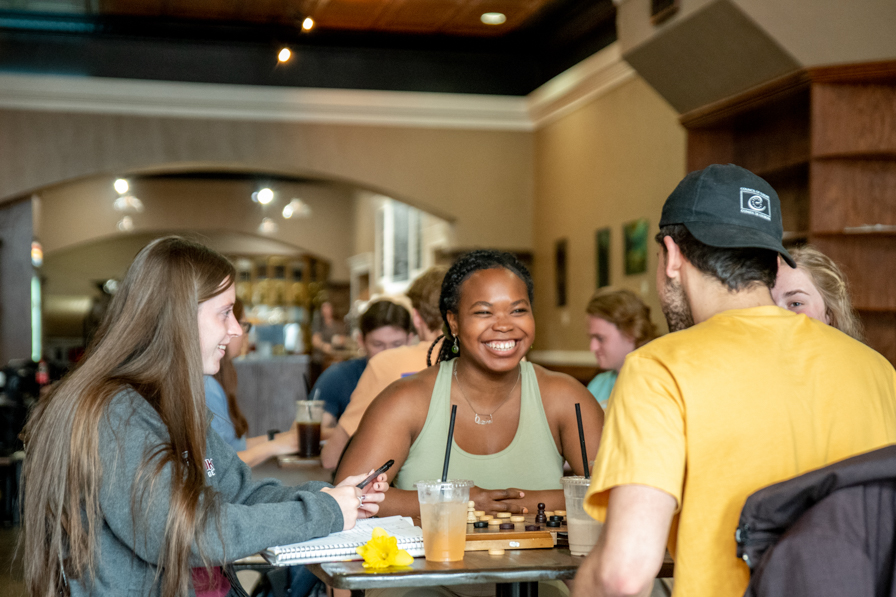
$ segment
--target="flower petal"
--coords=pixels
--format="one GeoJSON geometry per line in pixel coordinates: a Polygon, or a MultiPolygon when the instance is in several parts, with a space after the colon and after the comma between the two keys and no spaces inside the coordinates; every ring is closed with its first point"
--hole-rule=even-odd
{"type": "Polygon", "coordinates": [[[393,559],[393,566],[410,566],[413,562],[413,557],[405,550],[398,550],[398,551],[393,559]]]}

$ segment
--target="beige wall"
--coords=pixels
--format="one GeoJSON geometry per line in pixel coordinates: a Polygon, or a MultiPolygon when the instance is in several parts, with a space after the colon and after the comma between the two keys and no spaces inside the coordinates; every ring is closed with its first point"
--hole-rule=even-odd
{"type": "Polygon", "coordinates": [[[375,229],[376,207],[374,200],[377,194],[362,190],[355,192],[354,239],[354,249],[353,254],[370,253],[375,253],[375,229]]]}
{"type": "Polygon", "coordinates": [[[596,285],[595,230],[604,227],[611,227],[611,284],[641,292],[652,310],[652,317],[665,330],[654,284],[656,261],[654,243],[650,242],[647,274],[628,276],[623,274],[622,223],[647,216],[652,233],[656,231],[663,202],[685,173],[685,131],[678,123],[675,111],[640,78],[633,78],[560,120],[535,132],[535,271],[537,334],[535,348],[539,350],[588,350],[588,343],[584,326],[584,308],[596,285]],[[568,305],[564,310],[555,307],[554,248],[556,240],[568,238],[568,305]]]}
{"type": "Polygon", "coordinates": [[[485,242],[500,247],[532,247],[532,134],[527,132],[262,122],[231,120],[0,110],[0,202],[56,183],[101,174],[113,176],[140,170],[224,166],[346,181],[397,198],[455,223],[455,241],[463,247],[485,242]]]}

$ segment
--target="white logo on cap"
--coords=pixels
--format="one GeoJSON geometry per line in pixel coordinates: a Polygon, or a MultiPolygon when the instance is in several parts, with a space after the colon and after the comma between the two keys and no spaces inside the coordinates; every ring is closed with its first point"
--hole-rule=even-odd
{"type": "Polygon", "coordinates": [[[761,192],[741,186],[740,191],[740,212],[746,214],[757,216],[770,221],[771,219],[771,206],[769,196],[761,192]]]}

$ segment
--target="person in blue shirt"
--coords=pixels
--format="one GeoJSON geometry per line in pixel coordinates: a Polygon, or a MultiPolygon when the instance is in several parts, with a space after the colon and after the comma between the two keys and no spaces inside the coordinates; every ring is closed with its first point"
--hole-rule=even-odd
{"type": "Polygon", "coordinates": [[[253,467],[275,456],[295,453],[298,439],[295,425],[288,431],[275,434],[272,440],[266,435],[247,438],[248,423],[237,402],[237,382],[236,371],[232,360],[240,355],[246,335],[251,328],[251,324],[246,321],[242,302],[237,298],[233,307],[233,312],[243,331],[243,335],[233,339],[227,346],[218,371],[214,376],[206,374],[204,381],[206,404],[212,413],[211,426],[237,453],[238,457],[249,466],[253,467]]]}
{"type": "Polygon", "coordinates": [[[368,359],[385,350],[406,345],[411,338],[414,330],[410,314],[407,309],[389,300],[380,300],[371,304],[359,319],[360,341],[365,356],[332,365],[324,371],[316,382],[311,393],[311,399],[324,401],[324,415],[322,423],[322,437],[327,438],[350,401],[351,396],[366,366],[368,359]]]}
{"type": "Polygon", "coordinates": [[[624,289],[601,288],[593,295],[586,308],[588,332],[590,339],[590,350],[596,357],[598,366],[604,370],[588,383],[588,388],[605,411],[619,370],[628,354],[656,337],[656,329],[650,318],[650,310],[634,292],[624,289]]]}

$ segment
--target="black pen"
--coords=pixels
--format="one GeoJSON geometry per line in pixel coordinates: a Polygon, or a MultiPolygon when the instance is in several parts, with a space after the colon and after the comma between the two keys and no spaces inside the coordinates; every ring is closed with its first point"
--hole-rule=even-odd
{"type": "Polygon", "coordinates": [[[369,476],[363,481],[356,486],[362,489],[375,479],[381,474],[385,472],[394,464],[394,460],[390,459],[390,460],[380,467],[369,476]]]}

